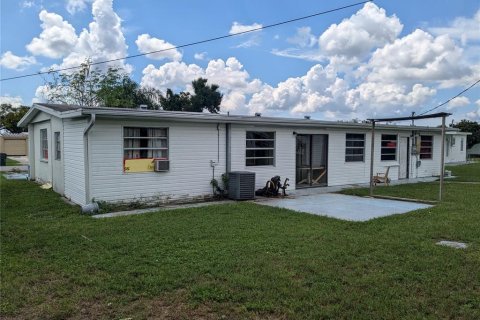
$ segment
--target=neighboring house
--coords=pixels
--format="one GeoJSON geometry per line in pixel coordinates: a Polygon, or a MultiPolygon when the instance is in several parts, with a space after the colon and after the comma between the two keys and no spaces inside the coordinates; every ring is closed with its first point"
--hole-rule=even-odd
{"type": "MultiPolygon", "coordinates": [[[[28,126],[29,136],[30,176],[37,181],[51,182],[54,190],[81,205],[97,200],[110,202],[142,200],[169,201],[184,199],[198,199],[212,194],[210,182],[213,176],[220,182],[222,173],[233,171],[250,171],[256,173],[256,188],[263,188],[267,180],[276,175],[290,179],[290,191],[298,188],[366,183],[370,180],[371,125],[366,123],[336,122],[270,117],[178,112],[109,108],[84,108],[69,105],[35,104],[19,123],[20,126],[28,126]]],[[[388,166],[392,180],[440,175],[441,128],[432,127],[377,125],[375,138],[374,173],[385,172],[388,166]]],[[[447,132],[458,132],[456,128],[447,132]]]]}
{"type": "Polygon", "coordinates": [[[469,149],[467,151],[467,155],[468,159],[476,158],[480,158],[480,143],[478,143],[474,145],[469,149]]]}
{"type": "Polygon", "coordinates": [[[458,132],[448,131],[446,132],[445,147],[445,163],[465,163],[467,160],[467,152],[466,148],[467,140],[467,136],[472,134],[471,133],[456,131],[458,132]]]}
{"type": "Polygon", "coordinates": [[[28,142],[27,144],[28,137],[28,133],[7,133],[5,132],[0,134],[0,153],[5,153],[9,156],[24,156],[28,154],[28,142]]]}

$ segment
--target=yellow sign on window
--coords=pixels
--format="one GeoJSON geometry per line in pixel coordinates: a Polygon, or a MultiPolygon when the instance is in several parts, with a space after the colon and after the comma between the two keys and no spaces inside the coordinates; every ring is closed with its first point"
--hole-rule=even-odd
{"type": "Polygon", "coordinates": [[[153,172],[154,170],[154,159],[150,158],[151,159],[125,159],[124,162],[124,172],[130,173],[131,172],[153,172]]]}

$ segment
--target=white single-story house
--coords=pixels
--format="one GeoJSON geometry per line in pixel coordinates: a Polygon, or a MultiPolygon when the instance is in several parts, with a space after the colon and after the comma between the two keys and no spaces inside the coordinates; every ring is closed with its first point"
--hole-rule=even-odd
{"type": "MultiPolygon", "coordinates": [[[[170,201],[201,198],[213,194],[210,182],[213,176],[220,182],[222,173],[236,171],[250,171],[256,174],[256,188],[263,188],[267,180],[276,175],[290,179],[290,191],[300,188],[365,183],[370,182],[370,124],[364,123],[320,121],[307,118],[303,119],[162,111],[137,109],[103,108],[89,108],[69,105],[39,104],[34,105],[18,124],[28,126],[29,136],[30,175],[32,179],[51,183],[54,190],[77,204],[83,205],[96,201],[116,202],[123,201],[170,201]]],[[[436,176],[440,174],[441,148],[441,129],[436,127],[377,125],[375,135],[374,172],[384,172],[390,166],[389,175],[392,180],[436,176]]],[[[465,148],[451,148],[449,157],[466,161],[465,148]]],[[[454,136],[459,132],[455,129],[448,129],[449,135],[454,136]]]]}

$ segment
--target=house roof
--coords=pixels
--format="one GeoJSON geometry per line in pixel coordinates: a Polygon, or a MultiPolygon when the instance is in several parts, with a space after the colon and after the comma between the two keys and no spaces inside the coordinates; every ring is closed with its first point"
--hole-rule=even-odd
{"type": "Polygon", "coordinates": [[[467,150],[467,154],[472,155],[480,155],[480,143],[478,143],[474,145],[469,149],[467,150]]]}
{"type": "MultiPolygon", "coordinates": [[[[60,118],[71,118],[86,117],[94,114],[98,118],[129,119],[137,119],[150,120],[154,119],[178,122],[199,122],[243,124],[270,125],[298,127],[346,128],[353,129],[370,129],[372,124],[364,122],[329,121],[299,118],[271,117],[242,115],[220,114],[155,110],[149,110],[126,108],[85,107],[61,104],[52,104],[36,103],[31,109],[19,122],[19,126],[26,126],[38,113],[42,111],[60,118]]],[[[402,130],[409,131],[413,130],[434,131],[441,131],[440,127],[393,125],[376,125],[376,129],[397,130],[402,130]]],[[[458,129],[447,128],[452,132],[458,131],[458,129]]]]}

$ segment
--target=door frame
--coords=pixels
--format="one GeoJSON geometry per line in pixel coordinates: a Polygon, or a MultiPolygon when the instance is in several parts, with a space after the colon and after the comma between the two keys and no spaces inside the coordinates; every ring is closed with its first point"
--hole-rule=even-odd
{"type": "Polygon", "coordinates": [[[296,174],[295,179],[295,188],[307,188],[324,187],[328,186],[328,156],[329,138],[329,134],[313,134],[305,133],[307,134],[300,133],[296,134],[295,141],[295,153],[297,149],[298,140],[298,136],[308,136],[310,141],[309,160],[310,167],[309,169],[311,173],[313,170],[313,151],[312,153],[313,147],[313,136],[318,135],[325,136],[325,142],[323,151],[325,154],[325,183],[314,185],[312,183],[312,178],[310,174],[310,180],[309,184],[304,184],[300,185],[296,182],[298,181],[297,176],[298,168],[297,157],[295,157],[295,170],[296,174]]]}
{"type": "Polygon", "coordinates": [[[399,137],[400,141],[399,145],[399,149],[398,151],[400,155],[399,160],[399,179],[409,179],[410,177],[410,137],[402,136],[399,137]],[[400,153],[402,148],[401,147],[403,138],[404,139],[406,139],[406,153],[404,154],[400,153]],[[401,176],[401,173],[402,163],[405,163],[406,169],[405,176],[401,176]]]}

